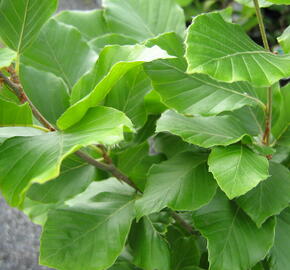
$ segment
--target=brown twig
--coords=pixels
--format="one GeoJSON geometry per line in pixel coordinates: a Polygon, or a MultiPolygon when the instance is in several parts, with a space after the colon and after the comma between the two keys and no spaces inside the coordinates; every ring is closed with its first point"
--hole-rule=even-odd
{"type": "Polygon", "coordinates": [[[55,131],[56,130],[45,118],[34,105],[30,100],[24,91],[21,85],[19,84],[17,84],[12,81],[6,76],[1,72],[0,73],[0,77],[4,82],[16,95],[21,103],[25,103],[26,102],[29,104],[33,114],[39,121],[45,127],[49,130],[51,131],[55,131]]]}

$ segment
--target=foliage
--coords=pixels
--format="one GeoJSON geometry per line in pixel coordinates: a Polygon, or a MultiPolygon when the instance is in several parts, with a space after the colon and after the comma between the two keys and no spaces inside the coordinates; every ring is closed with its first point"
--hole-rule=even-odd
{"type": "MultiPolygon", "coordinates": [[[[256,10],[255,24],[259,21],[264,48],[251,39],[244,30],[250,30],[240,21],[233,23],[228,1],[154,0],[103,0],[103,10],[83,11],[65,11],[56,15],[57,1],[31,0],[1,0],[0,5],[0,148],[0,190],[8,203],[26,213],[32,221],[43,226],[39,263],[62,270],[244,270],[255,269],[288,270],[290,263],[289,249],[290,237],[290,135],[290,86],[280,87],[279,81],[290,76],[290,32],[288,27],[278,39],[280,54],[270,52],[257,1],[238,0],[252,16],[256,10]],[[194,8],[194,18],[186,30],[189,11],[183,12],[189,6],[194,8]]],[[[259,0],[261,7],[272,7],[276,4],[290,4],[288,0],[259,0]]]]}

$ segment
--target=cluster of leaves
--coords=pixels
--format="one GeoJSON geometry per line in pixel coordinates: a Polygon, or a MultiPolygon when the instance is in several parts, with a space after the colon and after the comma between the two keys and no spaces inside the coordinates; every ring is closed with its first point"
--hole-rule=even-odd
{"type": "MultiPolygon", "coordinates": [[[[290,145],[290,86],[280,87],[278,81],[290,76],[290,33],[288,29],[278,40],[284,51],[281,55],[273,54],[252,41],[240,26],[232,23],[228,10],[207,13],[196,16],[187,31],[182,8],[173,0],[103,0],[104,9],[84,12],[66,11],[52,17],[57,7],[57,0],[0,0],[0,38],[5,47],[0,48],[0,190],[9,204],[22,210],[36,223],[44,226],[41,240],[40,263],[57,269],[68,270],[131,270],[135,269],[154,270],[256,270],[263,269],[282,270],[289,269],[290,259],[288,252],[290,237],[290,175],[289,171],[290,145]],[[271,135],[269,131],[269,110],[273,111],[271,135]]],[[[289,4],[289,0],[269,0],[277,4],[289,4]]]]}

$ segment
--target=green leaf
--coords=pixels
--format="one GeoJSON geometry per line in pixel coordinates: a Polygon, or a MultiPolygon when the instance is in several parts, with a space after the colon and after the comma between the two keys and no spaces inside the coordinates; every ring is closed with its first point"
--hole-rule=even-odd
{"type": "MultiPolygon", "coordinates": [[[[32,127],[1,127],[0,130],[0,143],[3,143],[6,139],[17,136],[20,137],[28,137],[41,135],[45,134],[43,130],[32,127]]],[[[1,145],[0,147],[0,152],[1,150],[1,145]]]]}
{"type": "Polygon", "coordinates": [[[211,147],[215,145],[228,145],[240,141],[243,137],[247,135],[247,131],[237,119],[232,116],[195,117],[187,117],[176,113],[172,111],[166,111],[157,122],[157,132],[169,132],[173,134],[181,137],[184,141],[203,147],[207,148],[211,147]]]}
{"type": "MultiPolygon", "coordinates": [[[[7,140],[0,147],[0,188],[8,203],[14,206],[18,206],[22,203],[25,193],[32,183],[42,183],[55,178],[59,175],[62,160],[70,154],[83,147],[92,144],[105,144],[112,145],[117,143],[123,139],[123,126],[132,127],[130,120],[121,112],[114,109],[103,107],[96,107],[89,110],[80,123],[64,131],[53,132],[33,137],[17,137],[7,140]]],[[[19,136],[17,133],[19,130],[15,128],[14,136],[19,136]]],[[[2,129],[0,127],[0,135],[2,129]]]]}
{"type": "Polygon", "coordinates": [[[151,221],[150,217],[144,217],[137,223],[133,225],[131,233],[129,238],[131,247],[132,247],[133,263],[139,267],[145,270],[156,270],[154,269],[163,270],[171,270],[170,263],[170,255],[169,248],[168,244],[162,236],[156,229],[151,221]]]}
{"type": "Polygon", "coordinates": [[[147,48],[143,45],[125,46],[112,45],[105,48],[100,55],[98,60],[93,70],[84,76],[78,83],[73,90],[72,97],[72,102],[74,103],[59,119],[57,124],[62,129],[67,128],[74,124],[81,119],[88,109],[97,105],[102,101],[121,78],[130,70],[139,66],[145,62],[149,62],[159,58],[164,58],[169,57],[165,51],[156,46],[152,48],[147,48]],[[86,92],[81,92],[84,88],[86,92]]]}
{"type": "Polygon", "coordinates": [[[4,68],[5,67],[9,67],[13,61],[16,57],[16,53],[8,48],[0,48],[0,69],[4,68]]]}
{"type": "Polygon", "coordinates": [[[287,168],[280,164],[271,162],[269,174],[271,175],[268,179],[262,182],[255,188],[243,196],[237,199],[238,204],[252,219],[259,227],[270,217],[278,214],[289,205],[290,201],[290,173],[287,168]]]}
{"type": "Polygon", "coordinates": [[[266,256],[273,244],[274,238],[275,220],[274,218],[270,219],[260,228],[258,228],[247,215],[243,213],[241,209],[235,205],[235,203],[228,200],[222,192],[218,192],[214,199],[208,204],[193,214],[194,225],[208,241],[208,245],[210,268],[212,270],[246,270],[252,267],[266,256]]]}
{"type": "Polygon", "coordinates": [[[52,123],[56,123],[57,120],[61,115],[69,106],[69,90],[67,86],[61,78],[56,76],[52,73],[42,71],[30,66],[21,65],[20,70],[20,79],[25,92],[33,103],[47,120],[52,123]]]}
{"type": "Polygon", "coordinates": [[[185,28],[185,21],[183,11],[176,3],[175,0],[169,0],[165,1],[159,0],[124,0],[120,2],[119,0],[104,0],[103,4],[106,10],[106,17],[109,28],[115,33],[124,34],[139,41],[143,41],[145,40],[166,32],[175,32],[183,37],[185,28]]]}
{"type": "Polygon", "coordinates": [[[4,100],[0,98],[0,127],[3,126],[30,126],[33,124],[32,117],[32,112],[28,103],[26,103],[22,105],[18,105],[14,103],[7,101],[4,100]]]}
{"type": "Polygon", "coordinates": [[[147,173],[151,166],[155,163],[159,163],[163,158],[159,155],[149,155],[149,145],[147,142],[143,142],[142,144],[130,147],[124,151],[123,151],[116,156],[117,161],[116,162],[118,168],[128,176],[129,176],[132,181],[142,190],[144,190],[147,179],[147,173]]]}
{"type": "Polygon", "coordinates": [[[183,48],[182,40],[175,33],[166,33],[146,43],[151,46],[156,45],[165,50],[170,54],[181,57],[177,59],[159,60],[144,65],[146,72],[153,82],[154,89],[160,94],[162,100],[168,107],[176,109],[178,112],[188,114],[215,115],[221,112],[235,110],[247,105],[253,106],[258,105],[263,108],[266,106],[258,98],[257,93],[261,91],[267,91],[264,89],[259,89],[252,87],[248,82],[237,82],[232,84],[219,82],[212,79],[206,75],[198,74],[190,75],[186,73],[187,64],[183,56],[185,52],[183,48]]]}
{"type": "Polygon", "coordinates": [[[73,86],[82,75],[92,68],[97,58],[97,56],[83,39],[79,31],[75,28],[57,21],[54,19],[50,19],[42,29],[38,38],[30,48],[25,53],[21,59],[22,64],[34,67],[35,69],[43,71],[50,72],[59,77],[66,83],[70,90],[73,86]]]}
{"type": "Polygon", "coordinates": [[[289,53],[290,51],[290,26],[288,26],[284,31],[282,35],[277,38],[277,39],[279,43],[283,49],[284,53],[289,53]]]}
{"type": "Polygon", "coordinates": [[[14,1],[6,0],[2,0],[0,3],[0,34],[1,38],[6,44],[8,46],[19,54],[21,54],[27,47],[31,45],[36,38],[42,26],[49,18],[55,11],[57,7],[57,0],[12,0],[14,1]]]}
{"type": "Polygon", "coordinates": [[[172,270],[191,270],[197,269],[199,268],[194,268],[194,266],[198,266],[200,262],[200,257],[201,255],[194,235],[190,237],[182,237],[176,240],[171,243],[171,248],[172,270]]]}
{"type": "Polygon", "coordinates": [[[171,159],[160,164],[152,166],[148,174],[148,179],[143,197],[136,202],[136,212],[138,218],[159,211],[167,206],[175,210],[194,210],[209,202],[214,195],[216,188],[216,184],[205,163],[207,156],[190,152],[186,152],[176,155],[171,159]]]}
{"type": "Polygon", "coordinates": [[[162,153],[166,155],[168,159],[172,158],[174,156],[182,152],[189,151],[197,152],[200,148],[188,143],[184,142],[180,137],[172,135],[168,133],[160,133],[154,137],[154,143],[153,141],[154,151],[158,153],[162,153]]]}
{"type": "Polygon", "coordinates": [[[97,37],[89,42],[89,45],[98,53],[100,53],[103,48],[108,45],[133,45],[139,42],[127,36],[120,34],[110,33],[108,34],[107,34],[97,37]]]}
{"type": "Polygon", "coordinates": [[[40,263],[47,266],[59,269],[82,270],[103,270],[109,268],[115,261],[122,251],[130,229],[131,223],[134,217],[134,200],[135,202],[134,190],[128,188],[114,179],[92,183],[86,191],[68,203],[68,207],[63,207],[50,212],[41,237],[41,248],[40,263]]]}
{"type": "Polygon", "coordinates": [[[32,185],[27,194],[30,199],[36,201],[46,204],[63,202],[84,191],[88,186],[94,179],[96,175],[95,168],[92,166],[82,163],[78,164],[78,166],[73,167],[69,166],[68,168],[66,162],[64,162],[61,169],[60,174],[57,178],[43,184],[39,184],[37,183],[32,185]]]}
{"type": "Polygon", "coordinates": [[[58,177],[44,184],[33,184],[28,191],[22,206],[22,211],[35,223],[43,226],[46,221],[48,212],[59,207],[64,205],[65,201],[74,197],[85,190],[93,180],[97,180],[97,170],[92,166],[88,165],[81,160],[76,156],[72,155],[65,159],[61,166],[61,170],[58,177]]]}
{"type": "MultiPolygon", "coordinates": [[[[236,0],[236,2],[237,2],[248,7],[253,8],[255,7],[254,2],[253,0],[236,0]]],[[[268,7],[272,5],[272,3],[268,2],[272,0],[265,1],[267,0],[258,0],[259,4],[259,5],[261,8],[264,7],[268,7]]]]}
{"type": "Polygon", "coordinates": [[[269,165],[268,160],[264,157],[260,156],[241,144],[242,145],[234,145],[226,147],[217,147],[213,149],[209,157],[208,163],[209,165],[209,170],[213,175],[221,189],[225,192],[227,196],[231,199],[244,194],[259,184],[263,180],[269,177],[268,169],[269,165]]]}
{"type": "Polygon", "coordinates": [[[290,229],[290,209],[288,206],[277,218],[277,222],[275,234],[275,239],[273,247],[270,252],[270,260],[271,270],[280,270],[289,268],[290,260],[289,253],[290,229]]]}
{"type": "Polygon", "coordinates": [[[193,22],[189,29],[186,44],[187,45],[186,56],[189,65],[188,70],[189,73],[205,73],[218,80],[228,82],[243,81],[247,81],[257,86],[270,86],[282,78],[290,76],[290,55],[276,55],[269,52],[255,43],[247,36],[239,25],[225,22],[219,13],[215,12],[201,15],[194,18],[193,22]]]}
{"type": "Polygon", "coordinates": [[[268,0],[268,1],[273,3],[276,4],[281,4],[290,5],[290,0],[268,0]]]}
{"type": "Polygon", "coordinates": [[[34,201],[26,197],[21,207],[21,211],[23,211],[26,216],[34,223],[43,227],[47,219],[47,215],[49,211],[58,208],[58,207],[63,206],[63,202],[57,203],[46,204],[36,201],[34,201]]]}
{"type": "Polygon", "coordinates": [[[78,11],[64,11],[58,14],[55,19],[63,23],[73,26],[79,30],[86,40],[91,40],[95,38],[106,34],[110,32],[107,26],[103,10],[78,11]]]}
{"type": "Polygon", "coordinates": [[[112,107],[124,112],[133,122],[134,126],[139,127],[143,126],[147,119],[147,113],[146,111],[144,97],[152,88],[150,80],[145,73],[142,66],[139,66],[131,70],[120,79],[108,94],[104,102],[104,106],[112,107]]]}

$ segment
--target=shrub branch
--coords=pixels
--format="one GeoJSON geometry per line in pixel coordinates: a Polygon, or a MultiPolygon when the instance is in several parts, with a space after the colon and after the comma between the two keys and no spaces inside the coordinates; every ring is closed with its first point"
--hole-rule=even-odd
{"type": "MultiPolygon", "coordinates": [[[[96,145],[101,151],[103,155],[104,160],[107,164],[98,161],[89,155],[80,150],[79,150],[74,153],[81,158],[89,164],[99,169],[107,172],[113,175],[117,179],[128,184],[128,185],[132,187],[138,192],[142,193],[142,191],[137,187],[133,181],[116,167],[113,163],[106,150],[105,146],[101,145],[96,145]]],[[[19,83],[15,83],[1,72],[0,73],[0,77],[7,86],[19,99],[21,103],[28,102],[29,106],[30,106],[34,116],[39,120],[42,125],[52,132],[58,130],[47,120],[45,118],[34,105],[30,100],[26,94],[21,84],[19,83]]],[[[191,225],[186,222],[182,217],[175,212],[171,211],[171,214],[175,221],[179,224],[190,234],[196,235],[197,234],[194,230],[191,225]]],[[[10,68],[8,71],[17,82],[19,81],[15,74],[14,70],[10,68]]]]}
{"type": "MultiPolygon", "coordinates": [[[[265,130],[263,136],[263,144],[268,145],[270,145],[271,128],[272,122],[272,98],[273,94],[272,91],[272,87],[269,87],[267,91],[267,102],[265,114],[265,130]]],[[[267,38],[267,36],[263,20],[263,18],[259,4],[258,0],[253,0],[254,2],[257,17],[260,31],[264,47],[266,50],[271,51],[270,48],[267,38]]]]}

